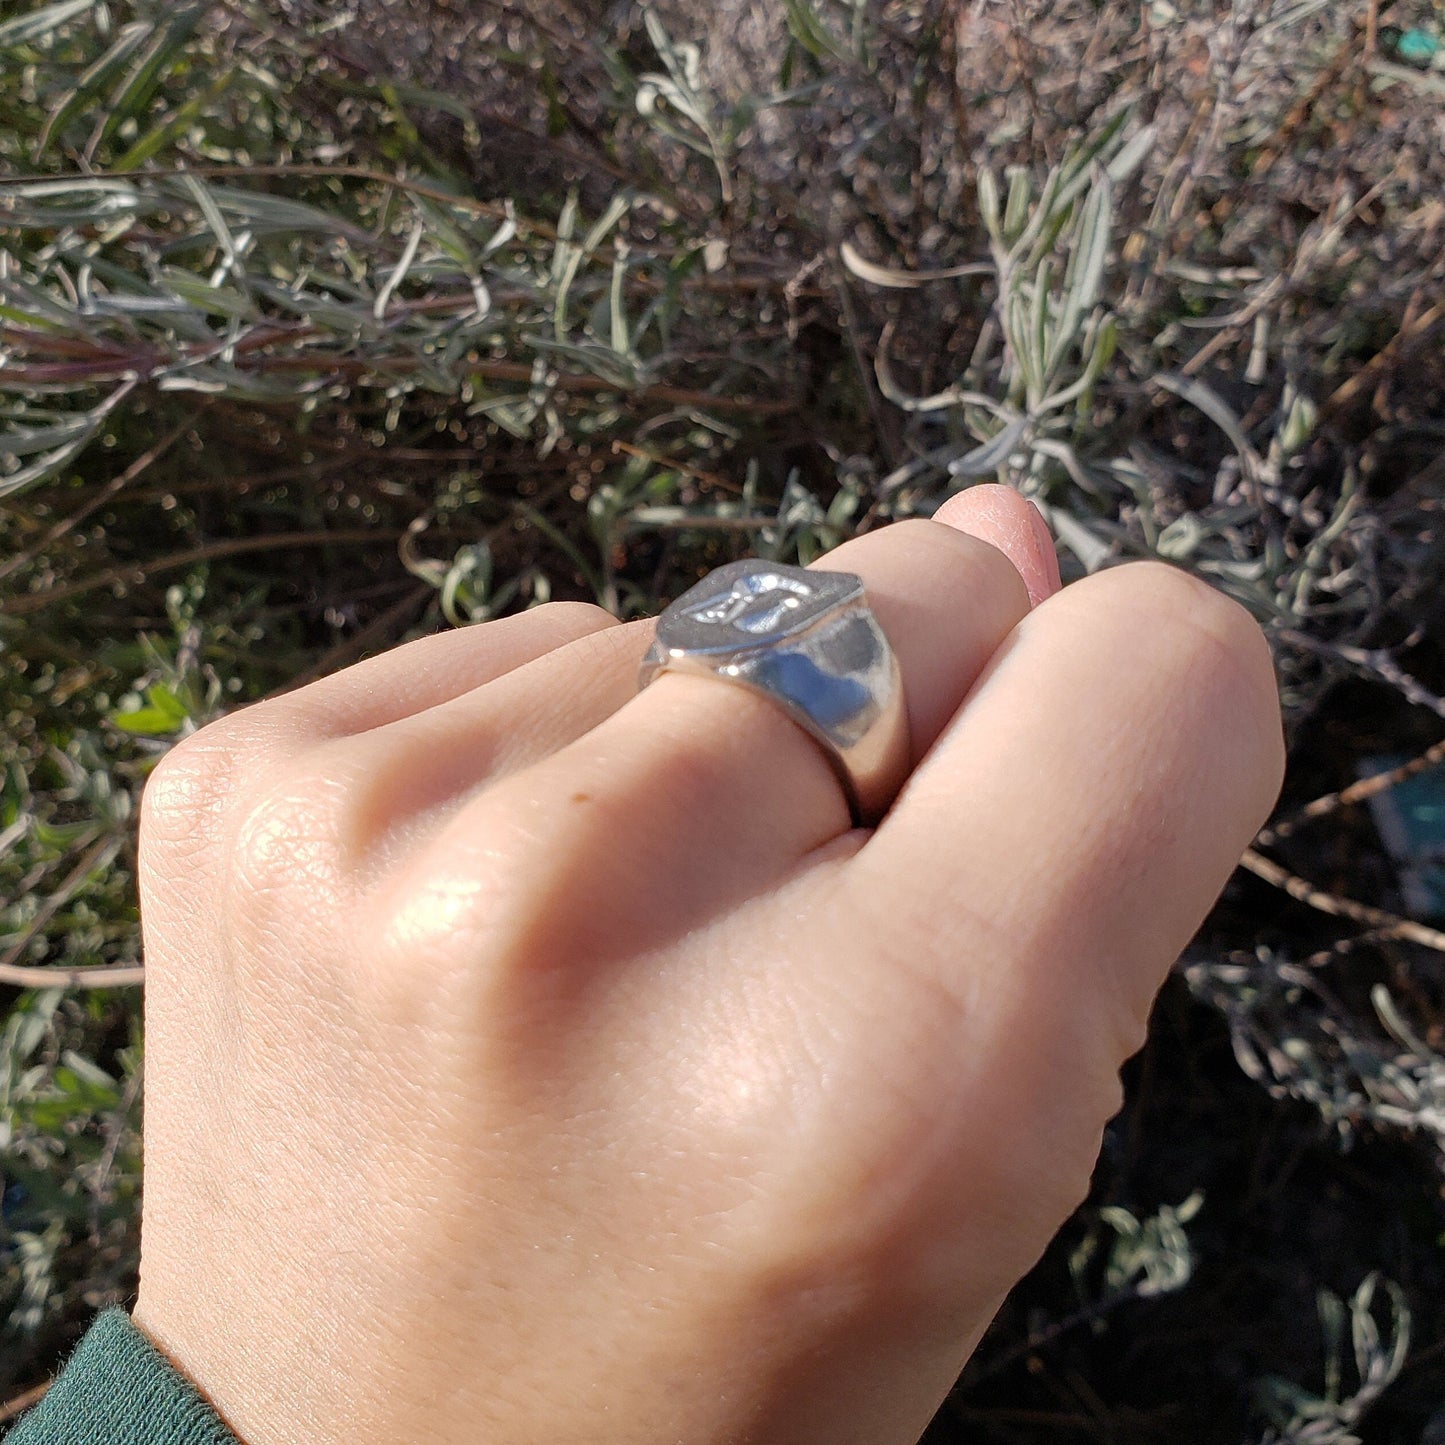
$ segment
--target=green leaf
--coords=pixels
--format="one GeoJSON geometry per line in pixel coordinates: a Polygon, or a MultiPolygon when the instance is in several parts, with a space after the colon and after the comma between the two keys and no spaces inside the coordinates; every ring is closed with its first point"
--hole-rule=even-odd
{"type": "Polygon", "coordinates": [[[75,89],[49,115],[34,148],[37,160],[45,151],[52,135],[63,136],[68,125],[95,102],[102,91],[119,73],[136,49],[154,33],[154,25],[145,21],[137,21],[122,27],[117,39],[101,57],[83,73],[75,89]]]}
{"type": "Polygon", "coordinates": [[[173,139],[189,130],[198,117],[223,95],[235,79],[237,72],[232,68],[226,70],[203,92],[193,97],[167,116],[132,145],[113,165],[118,172],[139,169],[173,139]]]}
{"type": "Polygon", "coordinates": [[[786,19],[789,32],[807,52],[816,59],[830,59],[845,62],[851,58],[846,50],[833,35],[830,29],[808,0],[785,0],[786,19]]]}
{"type": "Polygon", "coordinates": [[[109,719],[115,726],[128,733],[139,736],[167,736],[176,733],[189,721],[189,712],[186,706],[172,690],[163,684],[155,683],[145,689],[146,705],[136,709],[112,712],[109,719]]]}
{"type": "Polygon", "coordinates": [[[93,150],[108,141],[128,119],[139,121],[141,114],[159,86],[164,75],[179,57],[202,18],[203,8],[199,5],[180,9],[172,15],[164,28],[141,55],[118,90],[111,95],[109,112],[97,133],[93,150]]]}

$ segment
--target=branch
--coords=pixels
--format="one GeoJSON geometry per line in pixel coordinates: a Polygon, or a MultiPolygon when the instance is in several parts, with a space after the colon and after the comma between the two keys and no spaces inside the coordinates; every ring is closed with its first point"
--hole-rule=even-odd
{"type": "Polygon", "coordinates": [[[1241,865],[1256,876],[1280,888],[1294,898],[1326,914],[1350,919],[1374,930],[1376,935],[1415,943],[1445,954],[1445,933],[1378,908],[1323,891],[1250,848],[1241,858],[1241,865]]]}

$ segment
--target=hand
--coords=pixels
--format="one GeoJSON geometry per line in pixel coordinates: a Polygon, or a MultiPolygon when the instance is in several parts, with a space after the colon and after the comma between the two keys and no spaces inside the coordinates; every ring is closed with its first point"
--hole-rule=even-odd
{"type": "Polygon", "coordinates": [[[1273,803],[1283,759],[1268,647],[1248,615],[1204,585],[1157,564],[1122,566],[1060,590],[1024,503],[995,487],[952,500],[934,521],[905,522],[848,542],[821,565],[860,574],[905,675],[916,769],[877,830],[856,829],[818,746],[769,702],[716,681],[668,674],[635,696],[635,672],[652,630],[570,603],[423,640],[207,727],[164,760],[146,793],[141,844],[147,983],[146,1190],[138,1321],[250,1445],[340,1442],[871,1445],[915,1441],[1001,1300],[1081,1197],[1156,989],[1273,803]]]}

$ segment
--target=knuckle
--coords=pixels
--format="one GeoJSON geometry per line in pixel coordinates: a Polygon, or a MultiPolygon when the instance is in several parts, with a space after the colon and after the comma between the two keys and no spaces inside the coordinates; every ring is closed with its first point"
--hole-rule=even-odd
{"type": "Polygon", "coordinates": [[[242,806],[241,816],[229,843],[229,869],[234,889],[250,897],[298,893],[315,900],[331,894],[337,871],[340,826],[345,802],[337,783],[312,769],[287,768],[242,806]]]}
{"type": "Polygon", "coordinates": [[[1214,643],[1231,654],[1254,655],[1259,649],[1268,650],[1260,629],[1246,609],[1218,589],[1193,574],[1167,563],[1148,561],[1118,569],[1116,575],[1122,585],[1130,585],[1141,593],[1137,605],[1165,629],[1194,637],[1202,647],[1214,643]]]}
{"type": "Polygon", "coordinates": [[[1227,678],[1244,693],[1240,700],[1253,711],[1277,714],[1277,691],[1272,654],[1263,630],[1244,607],[1207,582],[1166,563],[1144,562],[1117,569],[1116,577],[1139,593],[1134,605],[1153,620],[1154,627],[1191,674],[1211,683],[1227,678]]]}
{"type": "Polygon", "coordinates": [[[142,795],[140,828],[144,844],[183,847],[204,843],[215,835],[219,820],[231,800],[245,750],[228,718],[206,727],[172,747],[151,772],[142,795]]]}

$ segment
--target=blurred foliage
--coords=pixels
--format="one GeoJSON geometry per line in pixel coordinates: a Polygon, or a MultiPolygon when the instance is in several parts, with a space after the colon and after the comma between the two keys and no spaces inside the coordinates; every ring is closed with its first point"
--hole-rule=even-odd
{"type": "Polygon", "coordinates": [[[255,0],[76,0],[0,6],[0,692],[4,746],[0,810],[0,1316],[0,1399],[38,1377],[94,1310],[134,1287],[141,1061],[132,836],[138,790],[165,747],[223,710],[420,633],[566,597],[644,616],[717,564],[747,552],[806,563],[857,531],[920,514],[980,479],[1005,481],[1038,502],[1063,546],[1066,576],[1148,555],[1194,570],[1250,607],[1276,643],[1293,750],[1287,796],[1255,859],[1186,956],[1105,1146],[1094,1197],[1009,1303],[928,1438],[1245,1441],[1419,1440],[1439,1395],[1445,1005],[1438,982],[1439,935],[1405,914],[1396,878],[1360,807],[1356,761],[1370,751],[1430,760],[1445,713],[1438,518],[1445,375],[1428,343],[1441,324],[1440,212],[1429,209],[1442,104],[1424,73],[1372,52],[1371,23],[1425,24],[1421,5],[1259,1],[949,7],[906,0],[668,3],[547,7],[255,0]]]}

